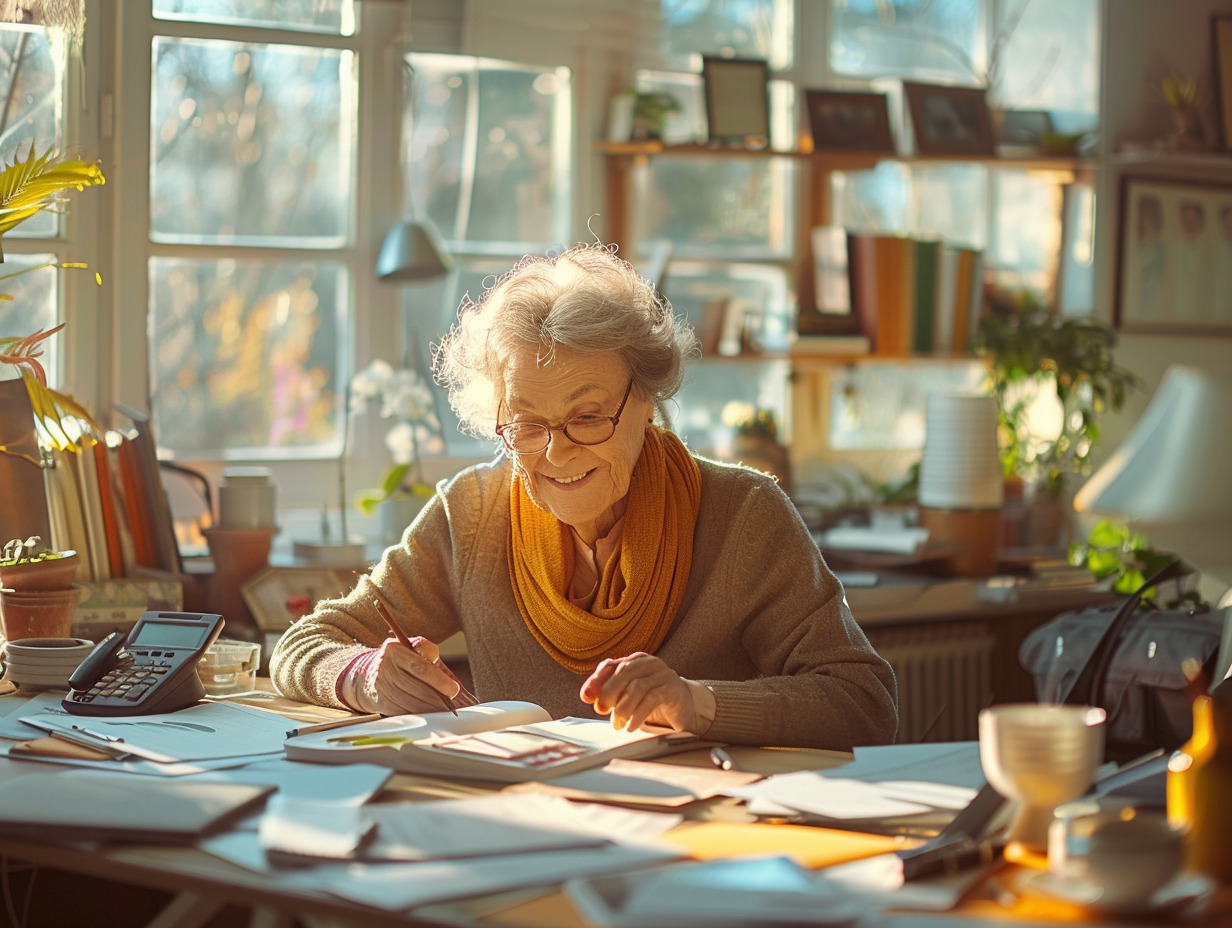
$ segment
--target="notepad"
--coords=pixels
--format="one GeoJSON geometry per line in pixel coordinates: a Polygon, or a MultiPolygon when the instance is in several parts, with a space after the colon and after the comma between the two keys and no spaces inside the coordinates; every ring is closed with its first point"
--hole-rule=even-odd
{"type": "Polygon", "coordinates": [[[503,701],[461,708],[456,715],[441,713],[397,716],[288,739],[284,746],[288,759],[326,763],[367,763],[383,765],[403,772],[501,782],[518,782],[551,778],[602,765],[617,757],[652,757],[694,745],[696,735],[659,728],[631,732],[614,728],[606,719],[551,718],[546,711],[531,702],[503,701]]]}
{"type": "Polygon", "coordinates": [[[72,770],[52,775],[30,774],[0,783],[0,834],[43,840],[67,839],[128,840],[163,842],[191,841],[220,829],[254,808],[274,790],[273,786],[143,777],[92,770],[72,770]]]}

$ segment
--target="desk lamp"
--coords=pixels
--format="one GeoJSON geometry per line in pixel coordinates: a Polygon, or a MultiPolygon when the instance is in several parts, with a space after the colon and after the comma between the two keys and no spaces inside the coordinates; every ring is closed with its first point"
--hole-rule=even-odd
{"type": "Polygon", "coordinates": [[[1232,462],[1232,383],[1217,380],[1210,374],[1191,367],[1176,365],[1168,368],[1154,397],[1126,440],[1081,489],[1074,501],[1076,511],[1124,518],[1145,535],[1153,546],[1173,552],[1194,568],[1224,584],[1232,585],[1232,482],[1227,471],[1232,462]]]}

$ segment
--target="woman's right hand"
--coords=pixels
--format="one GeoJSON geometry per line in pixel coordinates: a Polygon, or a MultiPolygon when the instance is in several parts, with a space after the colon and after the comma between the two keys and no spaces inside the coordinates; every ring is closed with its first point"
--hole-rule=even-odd
{"type": "Polygon", "coordinates": [[[357,709],[389,715],[446,711],[444,700],[447,696],[456,708],[476,703],[449,668],[440,661],[438,648],[433,642],[421,637],[410,638],[413,649],[408,649],[392,636],[353,662],[347,673],[356,673],[355,686],[351,691],[357,709]]]}

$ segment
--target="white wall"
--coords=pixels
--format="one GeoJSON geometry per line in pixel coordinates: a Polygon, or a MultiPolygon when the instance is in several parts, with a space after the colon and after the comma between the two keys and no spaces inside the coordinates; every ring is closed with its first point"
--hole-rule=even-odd
{"type": "MultiPolygon", "coordinates": [[[[1217,140],[1211,28],[1211,15],[1232,15],[1232,0],[1106,0],[1102,114],[1102,147],[1106,166],[1100,177],[1096,257],[1098,272],[1096,311],[1101,318],[1112,320],[1118,219],[1117,198],[1120,180],[1125,174],[1209,179],[1232,185],[1232,155],[1225,164],[1136,167],[1116,164],[1115,152],[1125,143],[1153,139],[1167,134],[1173,124],[1159,85],[1162,77],[1175,70],[1198,78],[1208,117],[1208,139],[1217,140]]],[[[1121,442],[1147,404],[1167,367],[1172,364],[1195,365],[1231,382],[1232,337],[1200,337],[1122,335],[1116,351],[1117,362],[1139,374],[1147,388],[1132,395],[1123,412],[1105,420],[1104,438],[1094,455],[1098,463],[1121,442]]],[[[1215,427],[1232,428],[1232,423],[1211,424],[1215,427]]]]}

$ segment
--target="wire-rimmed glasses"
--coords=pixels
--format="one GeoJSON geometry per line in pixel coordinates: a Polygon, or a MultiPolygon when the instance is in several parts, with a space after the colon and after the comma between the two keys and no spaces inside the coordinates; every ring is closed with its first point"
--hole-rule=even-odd
{"type": "Polygon", "coordinates": [[[562,431],[571,442],[580,445],[596,445],[607,441],[613,436],[632,388],[631,378],[615,415],[607,416],[592,414],[584,414],[572,417],[560,425],[550,426],[539,423],[514,421],[496,426],[496,431],[508,449],[521,454],[535,454],[543,451],[549,446],[551,433],[555,431],[562,431]]]}

